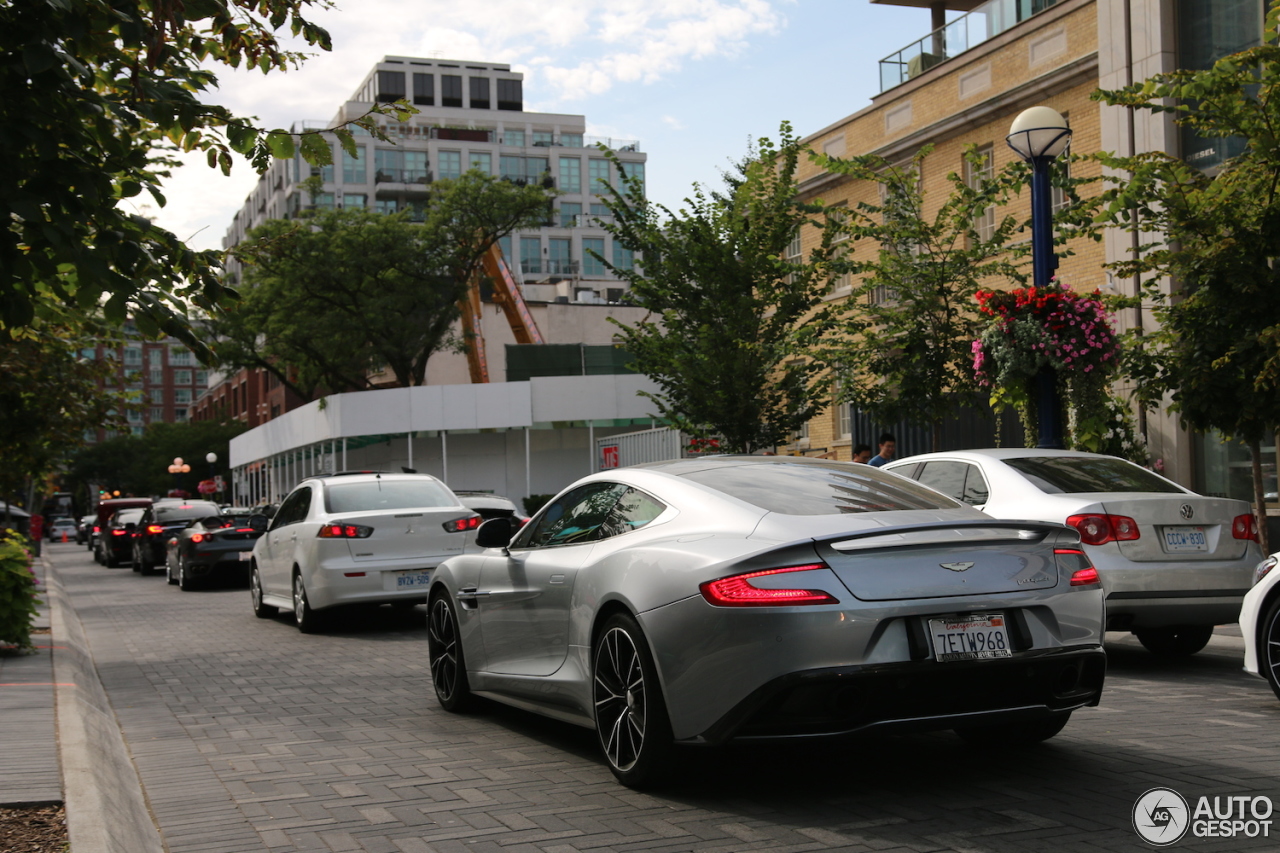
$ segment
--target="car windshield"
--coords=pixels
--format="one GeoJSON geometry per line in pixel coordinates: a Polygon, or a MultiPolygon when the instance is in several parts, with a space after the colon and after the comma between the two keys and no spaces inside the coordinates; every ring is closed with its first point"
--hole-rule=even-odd
{"type": "Polygon", "coordinates": [[[721,461],[707,460],[705,466],[672,472],[768,511],[789,515],[808,516],[890,511],[952,509],[962,504],[899,476],[887,474],[865,465],[837,462],[807,463],[735,461],[726,459],[721,461]]]}
{"type": "Polygon", "coordinates": [[[1109,492],[1183,493],[1182,489],[1161,477],[1138,466],[1118,458],[1104,457],[1031,457],[1004,459],[1005,463],[1043,492],[1049,494],[1109,492]]]}
{"type": "Polygon", "coordinates": [[[326,490],[326,506],[329,513],[342,513],[362,511],[378,511],[453,506],[459,505],[452,495],[437,481],[424,478],[420,480],[379,480],[328,486],[326,490]]]}
{"type": "Polygon", "coordinates": [[[218,515],[219,511],[216,505],[205,503],[194,503],[173,504],[153,507],[155,520],[159,523],[166,524],[198,518],[204,518],[218,515]]]}

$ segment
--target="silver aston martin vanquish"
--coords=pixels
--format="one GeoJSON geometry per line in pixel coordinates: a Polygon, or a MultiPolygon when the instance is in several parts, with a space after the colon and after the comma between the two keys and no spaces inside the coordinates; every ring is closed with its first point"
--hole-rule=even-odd
{"type": "Polygon", "coordinates": [[[996,520],[928,488],[870,466],[793,457],[708,457],[605,471],[577,481],[519,529],[506,518],[485,522],[476,535],[483,552],[449,558],[431,580],[428,641],[435,692],[444,708],[462,712],[477,695],[595,729],[608,765],[622,783],[640,787],[661,778],[674,744],[716,745],[732,740],[837,736],[873,730],[953,729],[968,740],[1008,743],[1041,741],[1059,732],[1074,709],[1098,703],[1105,675],[1102,590],[1075,530],[1052,522],[996,520]]]}

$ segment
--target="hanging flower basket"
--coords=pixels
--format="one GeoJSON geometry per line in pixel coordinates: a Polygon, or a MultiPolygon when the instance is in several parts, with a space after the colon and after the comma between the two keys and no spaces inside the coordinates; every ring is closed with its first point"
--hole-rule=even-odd
{"type": "Polygon", "coordinates": [[[1037,374],[1047,373],[1054,381],[1067,415],[1068,447],[1101,452],[1107,443],[1107,434],[1113,427],[1108,414],[1109,384],[1119,364],[1120,345],[1100,293],[1079,294],[1055,284],[1045,288],[1028,287],[1009,291],[978,291],[976,295],[980,312],[991,320],[980,338],[973,342],[974,369],[980,384],[991,388],[991,405],[998,411],[1012,406],[1019,411],[1029,442],[1038,434],[1033,388],[1037,374]]]}

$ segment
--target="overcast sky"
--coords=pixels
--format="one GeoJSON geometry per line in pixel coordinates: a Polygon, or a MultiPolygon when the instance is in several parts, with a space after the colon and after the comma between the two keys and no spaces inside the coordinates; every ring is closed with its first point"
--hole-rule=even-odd
{"type": "MultiPolygon", "coordinates": [[[[219,69],[220,89],[210,98],[244,115],[257,116],[261,126],[288,128],[295,120],[329,120],[376,62],[386,55],[418,56],[505,63],[524,73],[525,110],[586,115],[588,134],[638,140],[648,156],[647,187],[652,200],[677,208],[695,182],[717,184],[720,170],[746,152],[751,137],[775,136],[780,121],[789,120],[800,134],[808,134],[868,105],[878,88],[878,60],[929,32],[929,13],[923,9],[870,4],[869,0],[358,0],[337,0],[336,8],[311,15],[333,36],[333,52],[315,54],[298,70],[267,75],[219,69]]],[[[202,156],[178,171],[166,185],[167,207],[143,211],[197,248],[217,248],[231,220],[258,178],[246,161],[237,161],[230,178],[204,165],[202,156]]]]}

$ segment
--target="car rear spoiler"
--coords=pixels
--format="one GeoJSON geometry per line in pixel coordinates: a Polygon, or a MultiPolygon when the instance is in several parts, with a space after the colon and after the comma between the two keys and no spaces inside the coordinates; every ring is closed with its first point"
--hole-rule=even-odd
{"type": "Polygon", "coordinates": [[[898,525],[851,533],[831,534],[800,541],[810,541],[816,544],[831,544],[839,542],[870,539],[875,537],[908,533],[965,529],[1005,529],[1031,532],[1035,536],[1025,536],[1020,538],[1043,538],[1053,532],[1069,531],[1078,534],[1074,529],[1060,523],[1032,520],[992,520],[985,520],[932,522],[898,525]]]}

